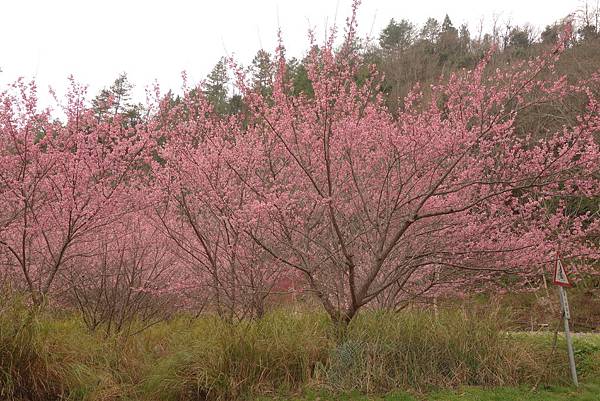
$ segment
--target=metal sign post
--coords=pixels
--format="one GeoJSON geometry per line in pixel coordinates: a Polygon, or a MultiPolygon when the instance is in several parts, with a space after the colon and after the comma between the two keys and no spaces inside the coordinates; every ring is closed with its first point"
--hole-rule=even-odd
{"type": "Polygon", "coordinates": [[[566,292],[565,287],[570,287],[571,284],[560,260],[557,255],[554,272],[553,283],[559,287],[559,291],[562,313],[564,324],[565,338],[566,338],[570,369],[572,380],[575,386],[578,387],[578,382],[573,347],[569,324],[570,314],[567,295],[566,292]]]}

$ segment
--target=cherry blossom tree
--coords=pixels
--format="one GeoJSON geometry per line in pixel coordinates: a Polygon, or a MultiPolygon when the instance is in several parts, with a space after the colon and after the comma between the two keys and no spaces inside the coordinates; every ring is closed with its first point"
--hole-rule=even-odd
{"type": "Polygon", "coordinates": [[[323,47],[312,45],[307,68],[314,95],[296,95],[286,76],[284,51],[280,48],[278,66],[270,99],[251,89],[240,71],[237,82],[248,105],[249,115],[235,137],[235,149],[225,161],[242,181],[247,195],[236,220],[256,243],[283,264],[302,273],[311,290],[317,295],[334,321],[349,322],[361,308],[390,291],[400,293],[414,286],[416,291],[434,289],[437,274],[471,287],[458,290],[466,291],[490,284],[498,274],[514,273],[522,280],[538,275],[543,265],[551,260],[557,248],[580,261],[598,255],[597,245],[589,242],[590,234],[598,231],[597,214],[571,212],[566,204],[574,197],[590,197],[600,192],[598,176],[599,152],[594,136],[600,128],[599,103],[590,88],[600,85],[600,74],[575,84],[553,73],[553,65],[562,51],[564,40],[548,53],[532,61],[492,72],[487,68],[492,52],[472,70],[463,70],[429,88],[415,88],[404,100],[404,107],[395,118],[385,106],[378,86],[382,79],[373,68],[369,79],[359,84],[355,78],[363,61],[353,45],[356,39],[355,17],[349,21],[341,49],[334,48],[335,31],[323,47]],[[580,98],[577,123],[543,135],[518,130],[519,117],[532,107],[574,96],[580,98]]]}
{"type": "MultiPolygon", "coordinates": [[[[245,317],[259,317],[264,314],[266,300],[280,273],[279,264],[242,230],[236,220],[237,211],[246,203],[249,190],[244,186],[243,181],[229,166],[227,161],[238,132],[236,121],[239,117],[224,117],[211,106],[200,90],[190,90],[178,105],[173,105],[163,102],[158,118],[161,126],[160,134],[165,142],[158,155],[161,162],[155,164],[157,201],[156,220],[172,243],[179,260],[191,275],[189,291],[194,287],[204,293],[219,315],[227,319],[238,320],[245,317]]],[[[253,174],[249,171],[242,174],[253,174]]]]}
{"type": "Polygon", "coordinates": [[[129,196],[138,176],[143,177],[143,168],[151,142],[147,136],[148,127],[140,124],[133,128],[125,128],[117,115],[109,120],[99,120],[85,103],[85,89],[73,83],[61,111],[66,115],[65,123],[52,119],[50,110],[38,110],[35,84],[20,81],[0,95],[0,189],[1,209],[0,246],[10,257],[8,263],[19,271],[27,290],[36,304],[40,304],[50,292],[60,270],[72,259],[87,254],[86,244],[96,231],[113,223],[129,212],[139,207],[129,196]]]}
{"type": "Polygon", "coordinates": [[[98,230],[86,244],[86,256],[72,258],[68,267],[63,269],[60,280],[67,290],[66,301],[79,310],[87,326],[92,330],[100,328],[108,333],[117,332],[130,334],[134,331],[142,330],[168,317],[182,301],[179,292],[182,277],[174,256],[170,251],[170,245],[143,212],[131,213],[102,230],[98,230]]]}

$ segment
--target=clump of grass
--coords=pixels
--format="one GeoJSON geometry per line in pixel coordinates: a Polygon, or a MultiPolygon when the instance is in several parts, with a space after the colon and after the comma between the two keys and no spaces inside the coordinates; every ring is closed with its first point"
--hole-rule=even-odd
{"type": "Polygon", "coordinates": [[[55,398],[63,392],[58,382],[56,373],[48,368],[47,362],[36,347],[37,335],[39,324],[36,320],[36,316],[26,306],[21,298],[14,296],[7,297],[3,295],[0,305],[0,399],[14,399],[18,398],[29,399],[38,396],[45,396],[49,399],[55,398]]]}
{"type": "Polygon", "coordinates": [[[153,400],[203,399],[235,399],[240,396],[259,393],[265,394],[296,389],[310,381],[316,363],[324,363],[331,344],[330,325],[325,315],[316,313],[295,315],[281,311],[270,314],[260,320],[230,324],[216,318],[203,318],[192,323],[186,330],[174,333],[176,337],[171,345],[173,353],[165,358],[150,371],[143,387],[144,397],[153,400]]]}
{"type": "Polygon", "coordinates": [[[490,386],[545,382],[560,383],[564,381],[556,360],[551,359],[549,367],[550,347],[529,346],[524,342],[505,333],[505,321],[499,313],[474,316],[458,310],[443,311],[437,317],[428,312],[413,310],[402,313],[374,312],[361,314],[350,326],[345,341],[332,350],[325,376],[327,385],[337,390],[386,391],[396,388],[411,389],[424,389],[434,387],[448,388],[463,385],[481,385],[490,386]]]}
{"type": "Polygon", "coordinates": [[[114,347],[89,333],[77,319],[58,319],[43,310],[26,305],[23,298],[13,295],[3,297],[0,306],[0,400],[55,400],[64,399],[109,400],[118,398],[119,388],[112,374],[110,367],[115,365],[114,347]]]}
{"type": "MultiPolygon", "coordinates": [[[[541,374],[542,382],[549,384],[557,384],[558,377],[562,378],[565,384],[570,383],[567,361],[566,341],[563,333],[559,332],[555,333],[551,332],[522,332],[511,334],[512,340],[520,344],[531,353],[536,353],[545,360],[538,364],[545,368],[543,374],[541,374]]],[[[572,333],[575,358],[578,375],[580,380],[593,382],[597,383],[600,382],[600,334],[596,333],[572,333]]]]}

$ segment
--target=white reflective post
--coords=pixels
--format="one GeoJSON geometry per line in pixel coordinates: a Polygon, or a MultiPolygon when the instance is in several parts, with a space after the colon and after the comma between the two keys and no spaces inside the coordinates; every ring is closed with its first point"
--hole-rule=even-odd
{"type": "Polygon", "coordinates": [[[575,386],[578,387],[578,381],[575,362],[574,355],[572,340],[570,333],[570,329],[569,324],[570,315],[568,301],[566,292],[563,286],[559,286],[560,301],[561,303],[563,320],[564,322],[564,328],[568,351],[569,363],[571,374],[572,380],[575,386]]]}

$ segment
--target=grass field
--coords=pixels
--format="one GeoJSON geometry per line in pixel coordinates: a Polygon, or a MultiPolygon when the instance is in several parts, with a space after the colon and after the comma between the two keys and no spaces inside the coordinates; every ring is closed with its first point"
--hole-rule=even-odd
{"type": "Polygon", "coordinates": [[[294,310],[281,309],[270,312],[262,319],[231,323],[209,315],[196,318],[181,316],[158,324],[134,336],[107,335],[101,331],[90,332],[75,313],[33,312],[19,302],[2,304],[0,316],[0,400],[17,401],[207,401],[240,400],[254,401],[329,400],[367,401],[482,400],[557,400],[600,401],[600,335],[575,335],[576,361],[582,387],[577,390],[570,387],[563,335],[508,331],[502,314],[489,311],[483,314],[452,309],[440,311],[439,315],[417,309],[396,313],[367,311],[358,316],[341,334],[324,313],[312,309],[294,310]]]}

